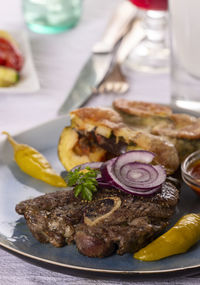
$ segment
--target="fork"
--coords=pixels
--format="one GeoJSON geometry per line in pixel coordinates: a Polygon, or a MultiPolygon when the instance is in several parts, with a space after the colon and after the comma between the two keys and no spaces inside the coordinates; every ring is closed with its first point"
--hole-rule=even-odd
{"type": "Polygon", "coordinates": [[[129,87],[129,83],[128,83],[126,78],[121,69],[121,65],[118,63],[116,63],[113,67],[110,73],[106,76],[104,80],[96,89],[96,93],[118,93],[120,94],[125,93],[128,91],[129,87]]]}
{"type": "Polygon", "coordinates": [[[122,71],[121,66],[124,61],[133,48],[145,37],[145,33],[141,20],[138,18],[133,21],[133,22],[130,29],[126,35],[124,36],[116,53],[115,60],[110,72],[108,74],[104,79],[102,83],[93,91],[96,93],[115,93],[122,94],[127,92],[129,88],[129,84],[125,76],[122,71]]]}

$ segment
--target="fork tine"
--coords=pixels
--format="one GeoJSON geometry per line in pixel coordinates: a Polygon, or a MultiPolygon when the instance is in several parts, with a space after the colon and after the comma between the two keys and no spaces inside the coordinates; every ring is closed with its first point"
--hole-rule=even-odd
{"type": "Polygon", "coordinates": [[[114,82],[113,85],[113,90],[112,90],[114,93],[118,93],[120,88],[120,84],[121,86],[120,82],[114,82]]]}
{"type": "Polygon", "coordinates": [[[129,88],[129,84],[124,82],[125,83],[121,84],[120,92],[118,93],[122,93],[120,94],[125,93],[127,92],[129,88]]]}
{"type": "Polygon", "coordinates": [[[121,70],[120,66],[119,64],[115,64],[113,67],[112,71],[110,72],[101,84],[97,89],[97,92],[100,93],[116,93],[120,94],[124,93],[128,90],[129,86],[128,81],[127,83],[126,78],[121,70]]]}
{"type": "Polygon", "coordinates": [[[112,92],[114,86],[113,82],[107,82],[105,85],[105,92],[108,93],[112,92]]]}

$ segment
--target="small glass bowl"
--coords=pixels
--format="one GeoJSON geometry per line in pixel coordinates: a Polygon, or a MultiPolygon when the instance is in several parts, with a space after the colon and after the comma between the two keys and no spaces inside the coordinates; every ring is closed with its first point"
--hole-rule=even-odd
{"type": "Polygon", "coordinates": [[[183,181],[190,187],[199,195],[200,195],[200,172],[199,175],[199,179],[196,178],[191,175],[190,169],[192,165],[193,164],[198,161],[200,165],[200,150],[197,151],[192,153],[187,157],[186,158],[181,165],[181,172],[183,181]]]}

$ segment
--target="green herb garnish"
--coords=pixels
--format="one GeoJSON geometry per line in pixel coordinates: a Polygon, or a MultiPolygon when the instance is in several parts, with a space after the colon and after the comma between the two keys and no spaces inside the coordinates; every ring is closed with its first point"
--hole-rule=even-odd
{"type": "Polygon", "coordinates": [[[66,179],[67,181],[68,186],[73,187],[75,197],[78,197],[80,193],[82,197],[85,200],[91,201],[92,200],[93,192],[96,192],[98,183],[96,179],[98,174],[99,174],[99,171],[95,169],[91,169],[90,167],[85,167],[86,171],[85,172],[80,170],[80,168],[76,169],[72,172],[73,171],[68,172],[66,179]]]}

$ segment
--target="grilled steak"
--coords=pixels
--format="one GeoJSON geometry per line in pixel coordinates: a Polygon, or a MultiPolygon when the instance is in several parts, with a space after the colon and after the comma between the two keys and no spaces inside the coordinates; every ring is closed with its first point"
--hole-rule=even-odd
{"type": "Polygon", "coordinates": [[[164,230],[173,214],[179,198],[179,191],[169,182],[165,182],[160,192],[150,197],[145,197],[134,196],[115,189],[103,189],[98,191],[91,202],[87,202],[75,197],[72,190],[66,191],[60,191],[53,193],[43,195],[34,199],[21,202],[16,206],[16,210],[20,215],[24,215],[30,230],[36,239],[43,243],[50,243],[56,247],[60,247],[75,242],[78,249],[82,254],[91,257],[102,257],[107,256],[116,251],[119,255],[129,252],[133,252],[144,246],[164,230]]]}

